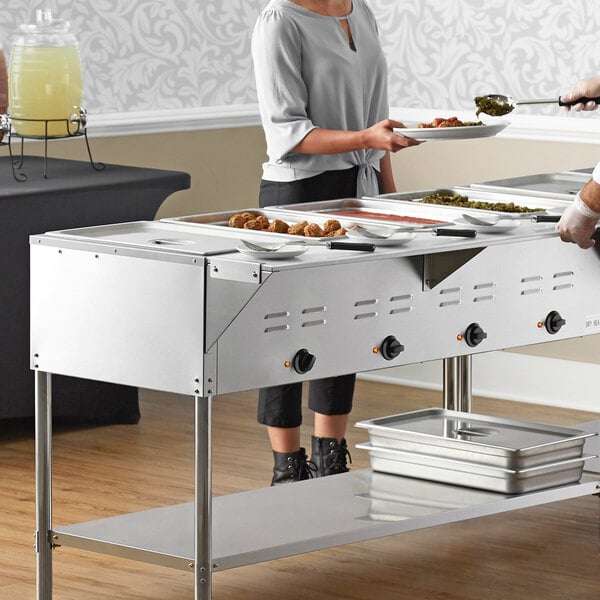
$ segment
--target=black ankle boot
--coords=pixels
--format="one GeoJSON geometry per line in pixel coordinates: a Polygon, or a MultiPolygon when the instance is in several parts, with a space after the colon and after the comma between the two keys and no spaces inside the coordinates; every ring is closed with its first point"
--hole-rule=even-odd
{"type": "Polygon", "coordinates": [[[291,453],[282,453],[273,451],[274,459],[274,473],[271,484],[272,486],[286,483],[290,483],[301,480],[305,480],[313,477],[313,472],[316,468],[309,462],[304,448],[301,447],[299,451],[291,453]]]}
{"type": "Polygon", "coordinates": [[[343,438],[339,444],[335,438],[323,438],[312,436],[312,452],[311,461],[316,467],[315,477],[321,477],[341,473],[348,472],[347,457],[351,464],[351,457],[347,447],[346,440],[343,438]]]}

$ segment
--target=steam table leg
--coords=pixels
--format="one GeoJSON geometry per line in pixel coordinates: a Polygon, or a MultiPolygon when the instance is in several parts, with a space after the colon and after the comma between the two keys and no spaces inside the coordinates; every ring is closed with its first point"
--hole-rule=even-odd
{"type": "Polygon", "coordinates": [[[454,410],[464,412],[471,412],[472,408],[472,355],[466,355],[444,359],[443,364],[444,371],[443,388],[443,407],[448,410],[454,410]]]}
{"type": "Polygon", "coordinates": [[[201,397],[195,396],[195,403],[195,589],[195,600],[210,600],[212,593],[212,488],[211,465],[211,411],[212,397],[201,397]]]}
{"type": "Polygon", "coordinates": [[[36,600],[52,600],[52,547],[50,538],[52,526],[52,483],[51,479],[52,465],[52,415],[51,374],[43,372],[35,371],[35,471],[36,493],[36,525],[35,538],[36,560],[36,600]]]}

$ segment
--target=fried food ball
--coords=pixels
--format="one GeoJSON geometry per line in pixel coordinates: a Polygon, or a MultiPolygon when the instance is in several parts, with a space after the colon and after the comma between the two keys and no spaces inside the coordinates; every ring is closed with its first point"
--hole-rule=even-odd
{"type": "Polygon", "coordinates": [[[256,213],[250,212],[243,212],[242,215],[248,220],[254,219],[258,216],[256,213]]]}
{"type": "Polygon", "coordinates": [[[304,235],[307,237],[324,237],[325,233],[318,224],[314,223],[309,223],[304,229],[304,235]]]}
{"type": "Polygon", "coordinates": [[[267,230],[269,226],[269,221],[267,217],[263,215],[259,215],[255,217],[255,220],[260,224],[260,228],[264,230],[267,230]]]}
{"type": "Polygon", "coordinates": [[[270,224],[267,230],[271,232],[282,233],[288,233],[289,227],[287,223],[283,221],[278,219],[274,219],[270,224]]]}
{"type": "Polygon", "coordinates": [[[289,226],[288,232],[289,234],[298,235],[304,236],[304,230],[308,223],[307,221],[303,221],[289,226]]]}
{"type": "Polygon", "coordinates": [[[243,226],[243,228],[253,230],[263,230],[262,223],[257,219],[253,219],[246,221],[243,226]]]}
{"type": "Polygon", "coordinates": [[[228,225],[230,227],[239,228],[243,228],[244,225],[249,219],[240,213],[236,213],[229,218],[228,225]]]}
{"type": "Polygon", "coordinates": [[[339,221],[335,219],[330,219],[325,222],[323,226],[323,231],[327,234],[331,233],[341,228],[341,225],[339,221]]]}

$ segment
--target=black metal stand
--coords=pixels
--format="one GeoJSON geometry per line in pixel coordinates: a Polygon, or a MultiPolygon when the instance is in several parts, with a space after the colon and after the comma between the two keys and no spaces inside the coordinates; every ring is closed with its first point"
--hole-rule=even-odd
{"type": "Polygon", "coordinates": [[[79,114],[72,115],[70,119],[30,119],[24,118],[12,119],[7,115],[1,115],[2,119],[0,125],[7,135],[7,140],[4,144],[8,145],[11,162],[13,178],[19,182],[27,181],[27,174],[18,171],[22,169],[24,161],[24,139],[44,140],[43,175],[44,179],[48,178],[47,170],[48,148],[48,140],[53,139],[63,139],[77,137],[84,137],[90,164],[94,170],[100,171],[106,168],[104,164],[93,160],[86,126],[87,118],[85,110],[80,110],[79,114]],[[14,122],[42,123],[44,127],[44,135],[24,135],[17,133],[14,127],[14,122]],[[49,135],[49,123],[63,123],[66,133],[62,135],[49,135]],[[20,156],[14,156],[12,143],[14,137],[21,140],[20,156]]]}

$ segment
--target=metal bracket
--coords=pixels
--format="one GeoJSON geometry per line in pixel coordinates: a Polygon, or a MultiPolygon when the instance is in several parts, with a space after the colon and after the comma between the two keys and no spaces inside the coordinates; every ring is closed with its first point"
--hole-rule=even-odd
{"type": "Polygon", "coordinates": [[[217,279],[223,279],[249,283],[261,284],[263,277],[261,267],[261,263],[229,260],[222,258],[216,258],[212,257],[208,269],[209,277],[217,279]]]}
{"type": "Polygon", "coordinates": [[[484,250],[484,248],[467,249],[429,254],[425,256],[423,283],[423,290],[432,289],[442,282],[446,278],[462,267],[470,260],[484,250]]]}

